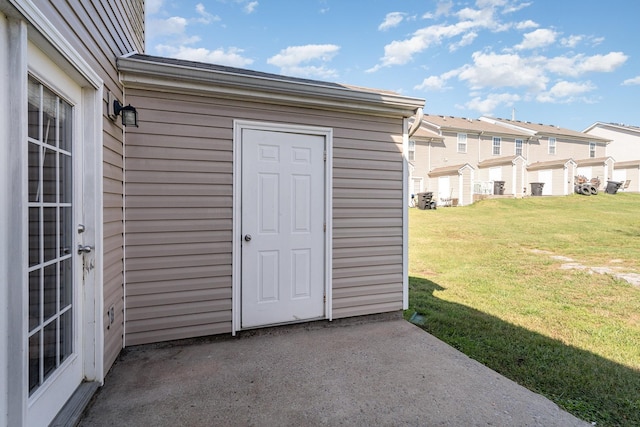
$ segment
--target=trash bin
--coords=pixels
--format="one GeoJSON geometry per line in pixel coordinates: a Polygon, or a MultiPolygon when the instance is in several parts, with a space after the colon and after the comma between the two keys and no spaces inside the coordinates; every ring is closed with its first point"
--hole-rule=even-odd
{"type": "Polygon", "coordinates": [[[505,181],[494,181],[494,195],[504,195],[505,187],[505,181]]]}
{"type": "Polygon", "coordinates": [[[616,194],[618,190],[621,186],[623,182],[611,181],[607,181],[607,186],[605,190],[606,194],[616,194]]]}
{"type": "Polygon", "coordinates": [[[429,209],[436,208],[431,206],[435,204],[436,203],[432,200],[433,198],[433,192],[425,192],[421,193],[417,193],[417,207],[420,209],[429,209]]]}
{"type": "Polygon", "coordinates": [[[531,185],[531,195],[534,196],[542,196],[542,194],[544,183],[542,182],[532,182],[531,185]]]}

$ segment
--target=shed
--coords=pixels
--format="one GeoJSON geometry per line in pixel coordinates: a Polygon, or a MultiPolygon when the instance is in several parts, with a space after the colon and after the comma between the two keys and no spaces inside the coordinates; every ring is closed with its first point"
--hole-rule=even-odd
{"type": "Polygon", "coordinates": [[[126,345],[138,344],[220,333],[232,333],[249,328],[320,319],[330,319],[401,310],[407,303],[406,191],[408,173],[406,163],[408,118],[424,105],[423,100],[390,93],[194,62],[140,55],[119,58],[118,65],[127,100],[139,111],[139,127],[126,133],[125,165],[126,345]]]}
{"type": "Polygon", "coordinates": [[[544,183],[542,191],[542,195],[566,195],[573,194],[574,180],[576,172],[576,162],[571,159],[562,159],[553,161],[537,162],[527,166],[528,180],[529,183],[539,182],[544,183]]]}
{"type": "Polygon", "coordinates": [[[428,173],[429,178],[432,184],[431,187],[438,196],[438,204],[457,206],[464,206],[474,203],[473,196],[474,168],[468,163],[443,167],[434,169],[428,173]]]}
{"type": "Polygon", "coordinates": [[[499,180],[504,182],[505,186],[505,194],[515,197],[522,197],[526,192],[525,171],[525,159],[520,155],[494,158],[491,158],[478,163],[479,175],[478,179],[482,181],[494,181],[499,180]],[[493,177],[499,177],[496,179],[493,177]]]}
{"type": "Polygon", "coordinates": [[[583,175],[588,179],[599,178],[601,182],[601,189],[605,189],[607,181],[612,179],[615,160],[611,157],[599,157],[597,158],[591,158],[576,160],[577,168],[576,175],[583,175]]]}
{"type": "Polygon", "coordinates": [[[612,180],[615,181],[622,182],[623,184],[620,190],[622,191],[635,192],[640,192],[640,160],[632,160],[634,161],[615,162],[612,176],[612,180]]]}

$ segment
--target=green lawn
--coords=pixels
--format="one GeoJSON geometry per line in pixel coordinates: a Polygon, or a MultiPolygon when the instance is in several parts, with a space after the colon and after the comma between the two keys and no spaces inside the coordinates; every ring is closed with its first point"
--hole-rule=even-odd
{"type": "Polygon", "coordinates": [[[640,426],[640,288],[610,274],[595,274],[590,268],[605,267],[614,273],[640,273],[640,195],[620,193],[615,195],[548,197],[485,200],[470,206],[432,210],[410,209],[409,243],[410,307],[406,314],[407,319],[416,312],[424,317],[424,329],[482,363],[536,392],[543,394],[580,418],[601,426],[640,426]]]}

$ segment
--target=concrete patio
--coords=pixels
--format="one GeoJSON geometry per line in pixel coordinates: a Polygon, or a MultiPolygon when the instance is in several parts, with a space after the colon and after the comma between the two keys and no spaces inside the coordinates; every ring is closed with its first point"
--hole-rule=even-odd
{"type": "Polygon", "coordinates": [[[81,420],[81,426],[294,426],[334,425],[367,426],[576,426],[590,425],[559,409],[553,402],[520,386],[473,360],[395,315],[382,320],[319,322],[245,333],[236,338],[199,339],[176,343],[136,347],[124,350],[81,420]]]}

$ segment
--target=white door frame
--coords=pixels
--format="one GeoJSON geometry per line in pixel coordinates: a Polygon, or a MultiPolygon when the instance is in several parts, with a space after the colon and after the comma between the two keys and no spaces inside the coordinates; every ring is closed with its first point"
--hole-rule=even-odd
{"type": "Polygon", "coordinates": [[[324,235],[325,258],[324,267],[325,293],[326,297],[325,306],[325,319],[332,320],[332,184],[332,164],[333,130],[329,128],[245,120],[234,120],[233,125],[234,129],[233,136],[233,184],[232,269],[232,336],[241,329],[241,293],[242,285],[241,264],[242,258],[241,241],[242,183],[242,133],[244,129],[280,132],[292,132],[310,135],[324,136],[325,140],[325,156],[326,160],[324,166],[325,171],[324,194],[325,201],[324,216],[326,227],[324,235]]]}
{"type": "Polygon", "coordinates": [[[6,221],[7,240],[0,242],[0,254],[6,255],[7,272],[0,280],[14,285],[6,290],[7,327],[3,331],[2,346],[18,350],[9,352],[0,378],[11,384],[11,392],[2,395],[0,425],[24,425],[27,421],[28,389],[28,364],[26,353],[28,346],[26,336],[27,318],[22,312],[28,301],[28,279],[25,267],[28,263],[28,230],[25,224],[28,206],[24,197],[27,191],[27,76],[29,71],[48,84],[47,69],[39,69],[48,61],[53,63],[81,88],[81,107],[75,118],[81,120],[76,129],[84,148],[83,162],[84,176],[76,178],[83,180],[85,194],[89,195],[83,207],[84,220],[88,228],[83,238],[85,244],[95,246],[92,261],[93,268],[85,273],[92,286],[84,287],[82,295],[84,312],[80,314],[84,324],[82,341],[87,344],[83,349],[83,375],[87,380],[103,382],[102,281],[102,92],[103,82],[82,57],[34,4],[31,0],[24,0],[10,4],[24,18],[10,18],[6,21],[9,35],[7,45],[0,45],[0,60],[6,61],[11,81],[5,83],[6,106],[0,108],[12,125],[0,131],[0,144],[8,159],[9,167],[0,171],[0,190],[11,189],[5,199],[8,203],[0,208],[6,221]]]}

